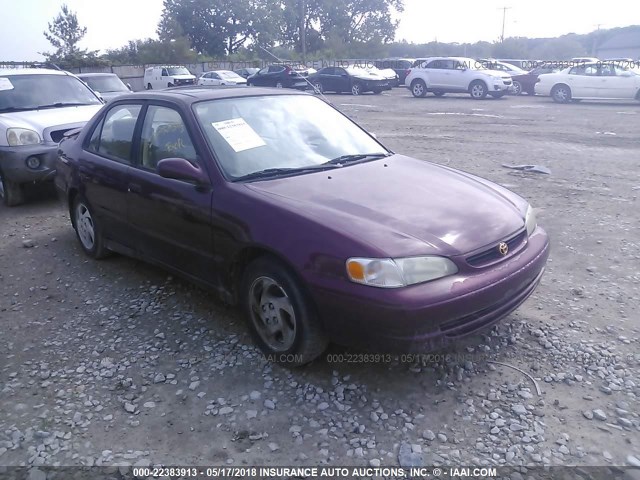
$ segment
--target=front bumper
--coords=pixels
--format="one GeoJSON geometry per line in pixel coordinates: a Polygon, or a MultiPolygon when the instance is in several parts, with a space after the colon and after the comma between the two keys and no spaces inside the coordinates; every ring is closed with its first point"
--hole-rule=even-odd
{"type": "Polygon", "coordinates": [[[0,167],[6,179],[16,183],[21,183],[51,181],[55,174],[55,166],[56,162],[58,145],[53,143],[46,144],[13,147],[5,146],[0,147],[0,167]],[[30,168],[27,164],[27,159],[31,157],[37,157],[41,164],[36,168],[30,168]]]}
{"type": "Polygon", "coordinates": [[[384,289],[355,285],[339,291],[313,287],[312,293],[327,332],[335,343],[352,346],[379,352],[422,352],[438,350],[459,339],[491,326],[512,312],[532,294],[541,279],[549,253],[549,243],[547,233],[539,227],[529,239],[527,248],[510,258],[492,267],[479,269],[474,273],[464,272],[432,282],[396,289],[384,289]]]}

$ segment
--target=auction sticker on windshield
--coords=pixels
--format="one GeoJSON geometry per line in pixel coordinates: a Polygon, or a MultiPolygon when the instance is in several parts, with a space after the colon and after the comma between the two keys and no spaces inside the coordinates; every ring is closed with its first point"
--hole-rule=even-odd
{"type": "Polygon", "coordinates": [[[264,141],[243,118],[235,118],[233,119],[217,122],[213,122],[212,125],[229,144],[235,152],[239,152],[250,149],[266,145],[264,141]]]}
{"type": "Polygon", "coordinates": [[[15,89],[13,85],[9,79],[4,77],[0,77],[0,91],[9,90],[15,89]]]}

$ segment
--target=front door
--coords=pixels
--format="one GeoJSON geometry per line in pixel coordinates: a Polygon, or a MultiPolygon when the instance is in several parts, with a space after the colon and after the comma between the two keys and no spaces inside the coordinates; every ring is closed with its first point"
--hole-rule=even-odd
{"type": "Polygon", "coordinates": [[[172,267],[188,275],[210,283],[215,283],[213,263],[212,235],[210,224],[212,191],[210,186],[197,186],[189,182],[164,178],[157,173],[157,163],[164,158],[183,158],[197,165],[200,163],[185,124],[179,112],[170,106],[149,105],[142,125],[138,156],[131,170],[129,186],[129,215],[131,225],[135,232],[137,250],[144,256],[158,263],[172,267]]]}

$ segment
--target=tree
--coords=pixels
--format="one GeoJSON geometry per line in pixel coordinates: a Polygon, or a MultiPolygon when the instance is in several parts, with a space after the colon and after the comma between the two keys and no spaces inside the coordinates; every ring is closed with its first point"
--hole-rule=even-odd
{"type": "Polygon", "coordinates": [[[180,36],[177,40],[156,40],[152,39],[129,41],[127,45],[117,49],[108,50],[103,59],[108,61],[112,64],[123,64],[136,65],[162,63],[192,63],[197,61],[197,53],[191,49],[188,39],[180,36]]]}
{"type": "Polygon", "coordinates": [[[78,21],[76,13],[70,10],[66,4],[62,4],[61,11],[48,26],[48,31],[43,32],[44,36],[57,50],[53,53],[43,53],[47,60],[63,64],[78,65],[97,60],[96,55],[97,51],[90,52],[85,49],[79,49],[78,44],[85,35],[87,31],[86,27],[81,27],[78,21]]]}

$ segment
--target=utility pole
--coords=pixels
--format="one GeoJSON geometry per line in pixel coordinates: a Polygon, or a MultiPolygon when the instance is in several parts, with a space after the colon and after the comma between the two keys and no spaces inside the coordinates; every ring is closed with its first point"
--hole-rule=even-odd
{"type": "Polygon", "coordinates": [[[306,66],[306,0],[298,0],[299,12],[299,34],[301,45],[301,49],[303,64],[304,62],[306,66]]]}
{"type": "Polygon", "coordinates": [[[592,45],[592,49],[591,54],[594,58],[597,54],[597,48],[599,43],[600,31],[600,27],[604,25],[602,24],[596,24],[597,30],[595,36],[594,34],[594,39],[592,45]]]}
{"type": "Polygon", "coordinates": [[[499,8],[503,11],[502,28],[502,30],[500,38],[500,42],[503,43],[504,41],[505,22],[506,18],[506,11],[509,9],[511,9],[511,7],[505,7],[507,6],[499,8]]]}

